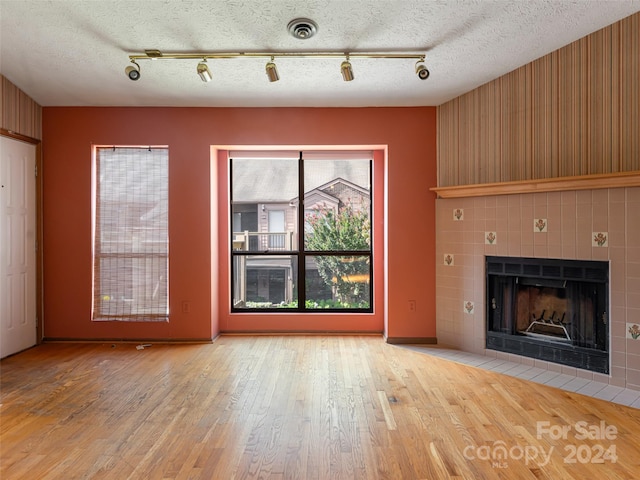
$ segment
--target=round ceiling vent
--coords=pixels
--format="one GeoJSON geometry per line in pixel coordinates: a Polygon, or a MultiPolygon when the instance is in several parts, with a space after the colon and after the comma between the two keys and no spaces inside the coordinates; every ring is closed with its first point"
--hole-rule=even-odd
{"type": "Polygon", "coordinates": [[[291,21],[287,26],[288,30],[293,37],[297,39],[305,40],[314,36],[317,31],[317,24],[312,20],[305,18],[298,18],[291,21]]]}

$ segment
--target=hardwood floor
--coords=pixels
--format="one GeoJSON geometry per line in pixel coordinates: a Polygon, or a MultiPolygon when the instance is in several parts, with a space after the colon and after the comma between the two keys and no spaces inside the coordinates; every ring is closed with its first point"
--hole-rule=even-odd
{"type": "Polygon", "coordinates": [[[289,479],[581,479],[640,479],[640,410],[626,407],[437,358],[388,344],[376,336],[222,336],[210,345],[155,345],[140,351],[130,344],[46,344],[1,361],[0,451],[2,479],[289,479]]]}

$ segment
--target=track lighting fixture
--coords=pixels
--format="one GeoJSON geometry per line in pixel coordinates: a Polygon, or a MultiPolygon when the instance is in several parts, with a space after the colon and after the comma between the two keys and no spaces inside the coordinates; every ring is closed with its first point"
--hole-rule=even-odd
{"type": "Polygon", "coordinates": [[[140,76],[140,68],[138,64],[132,58],[131,62],[136,66],[128,66],[125,68],[125,72],[129,79],[135,81],[139,80],[140,76]]]}
{"type": "Polygon", "coordinates": [[[354,76],[351,63],[349,61],[349,55],[346,55],[346,60],[342,62],[341,66],[341,70],[342,76],[344,81],[352,81],[354,78],[354,76]]]}
{"type": "Polygon", "coordinates": [[[421,80],[425,80],[429,77],[430,73],[429,71],[424,64],[424,58],[423,58],[417,62],[415,66],[416,73],[421,80]]]}
{"type": "Polygon", "coordinates": [[[276,66],[274,62],[274,57],[272,56],[270,61],[266,65],[266,73],[268,78],[270,82],[275,82],[279,80],[279,77],[276,66]]]}
{"type": "Polygon", "coordinates": [[[202,62],[200,62],[197,66],[197,72],[203,82],[208,82],[212,80],[212,76],[210,71],[206,62],[206,58],[204,58],[202,62]]]}
{"type": "Polygon", "coordinates": [[[268,58],[265,68],[267,77],[270,82],[275,82],[280,79],[274,59],[278,57],[283,58],[346,58],[340,65],[340,70],[344,81],[351,81],[355,79],[350,58],[389,59],[411,59],[416,60],[415,71],[420,79],[425,80],[429,77],[430,73],[424,64],[425,58],[424,53],[406,52],[293,52],[204,52],[182,53],[164,53],[158,50],[145,50],[144,54],[129,54],[129,59],[133,65],[126,67],[125,71],[130,80],[138,80],[140,76],[140,68],[137,62],[141,60],[201,60],[197,65],[197,73],[204,82],[212,81],[212,76],[206,61],[213,59],[217,60],[247,58],[268,58]]]}

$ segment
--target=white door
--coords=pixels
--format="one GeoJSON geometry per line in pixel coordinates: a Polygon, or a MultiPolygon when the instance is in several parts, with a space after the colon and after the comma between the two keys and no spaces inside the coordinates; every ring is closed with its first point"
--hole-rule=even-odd
{"type": "Polygon", "coordinates": [[[37,340],[36,327],[36,180],[35,176],[36,158],[36,149],[35,145],[0,136],[0,359],[35,345],[37,340]]]}

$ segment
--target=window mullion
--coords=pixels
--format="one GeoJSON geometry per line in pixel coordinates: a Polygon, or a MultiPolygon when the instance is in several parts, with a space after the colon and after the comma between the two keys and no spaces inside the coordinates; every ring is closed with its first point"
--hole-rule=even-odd
{"type": "Polygon", "coordinates": [[[305,230],[304,226],[305,224],[304,191],[304,165],[302,153],[300,151],[298,165],[298,197],[299,201],[298,210],[298,260],[297,264],[298,274],[298,310],[306,310],[306,277],[305,279],[306,255],[304,242],[305,230]]]}

